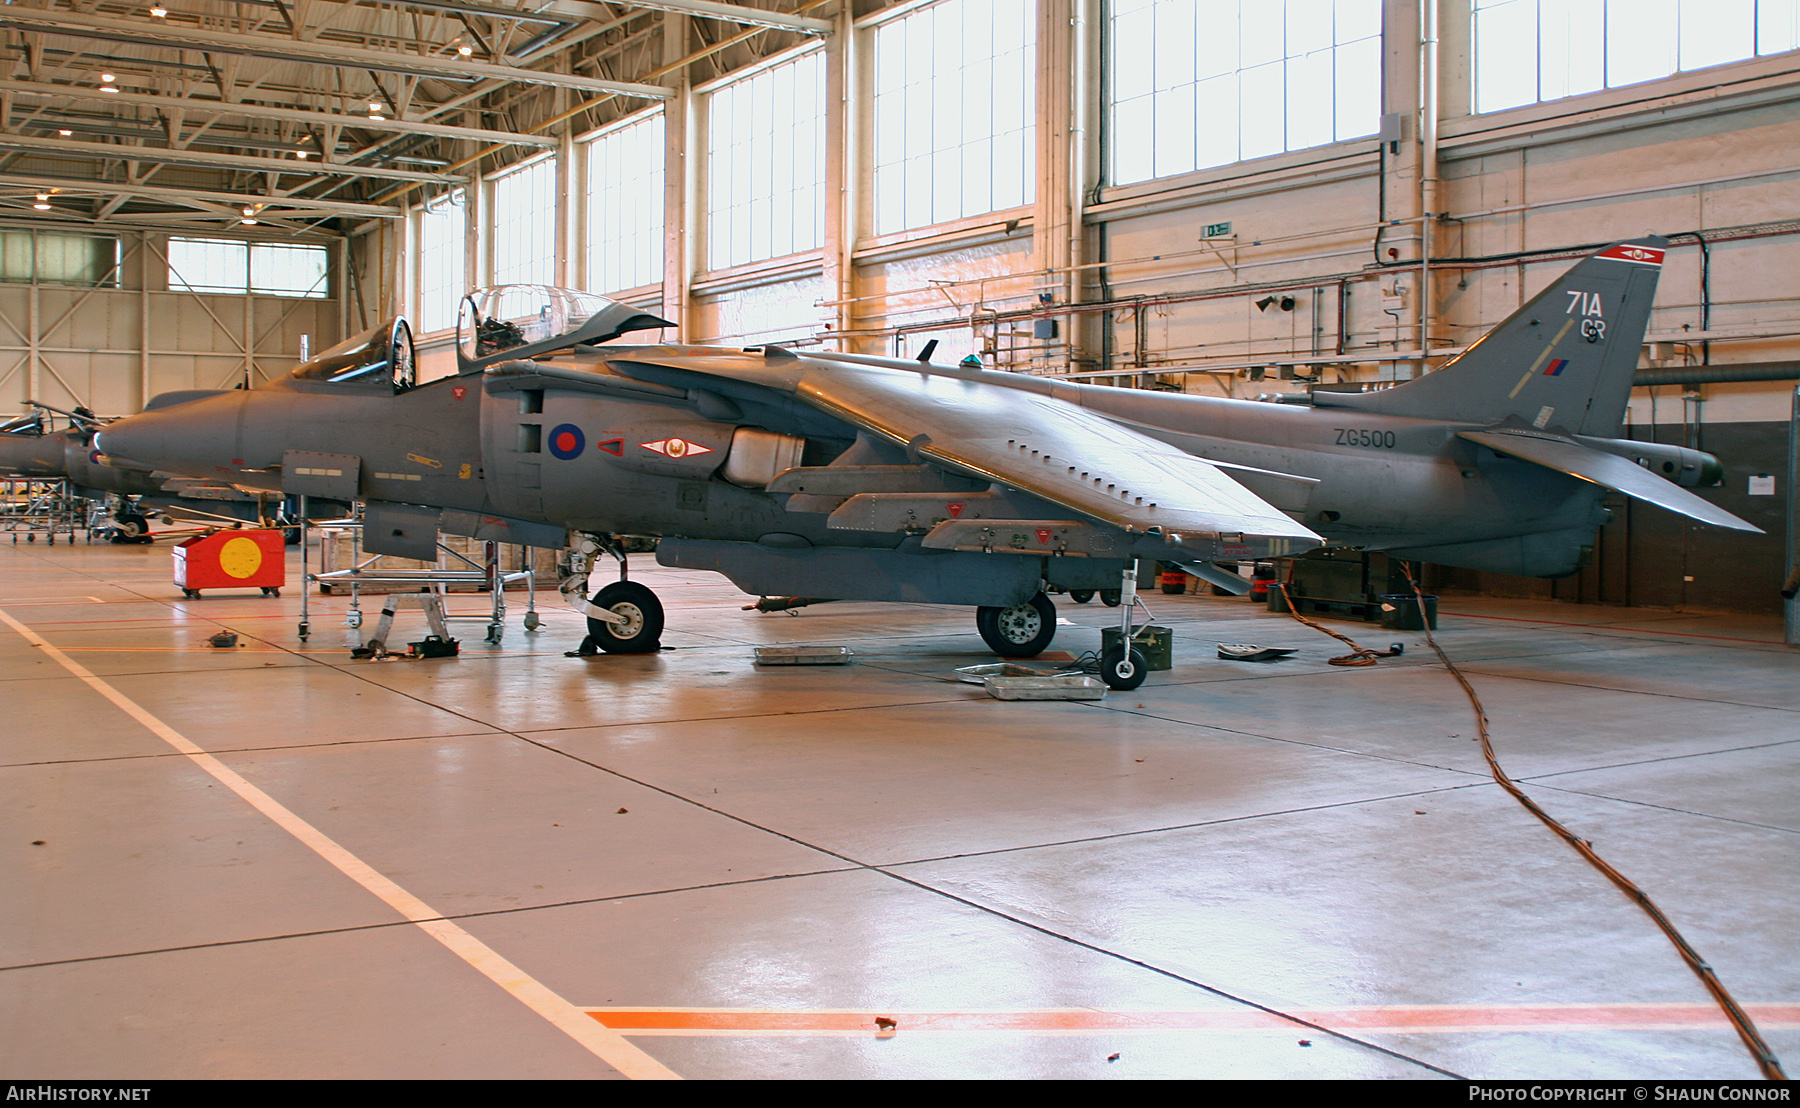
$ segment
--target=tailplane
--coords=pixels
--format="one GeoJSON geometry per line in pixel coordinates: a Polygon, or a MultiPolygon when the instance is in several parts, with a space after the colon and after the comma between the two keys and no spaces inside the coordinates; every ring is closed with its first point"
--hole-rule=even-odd
{"type": "Polygon", "coordinates": [[[1393,388],[1370,393],[1314,393],[1314,404],[1385,414],[1481,424],[1522,423],[1536,428],[1607,437],[1618,436],[1668,241],[1655,236],[1616,243],[1583,260],[1461,354],[1435,372],[1393,388]]]}

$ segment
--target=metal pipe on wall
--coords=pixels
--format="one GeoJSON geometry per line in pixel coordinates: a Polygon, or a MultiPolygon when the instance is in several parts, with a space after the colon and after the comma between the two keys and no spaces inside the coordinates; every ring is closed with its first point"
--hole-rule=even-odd
{"type": "MultiPolygon", "coordinates": [[[[1796,385],[1792,403],[1787,480],[1787,504],[1785,538],[1785,558],[1789,585],[1794,584],[1796,575],[1800,575],[1800,385],[1796,385]]],[[[1800,597],[1786,597],[1784,601],[1784,641],[1789,645],[1800,645],[1800,597]]]]}
{"type": "MultiPolygon", "coordinates": [[[[1433,244],[1433,223],[1438,210],[1438,97],[1439,77],[1437,0],[1420,0],[1420,111],[1419,134],[1420,150],[1419,193],[1421,266],[1417,300],[1418,348],[1424,356],[1429,354],[1429,331],[1432,312],[1431,260],[1433,244]]],[[[1418,371],[1422,376],[1426,367],[1422,356],[1418,371]]]]}
{"type": "Polygon", "coordinates": [[[1637,371],[1633,379],[1633,386],[1684,385],[1800,379],[1800,361],[1775,361],[1718,365],[1705,365],[1644,369],[1637,371]]]}

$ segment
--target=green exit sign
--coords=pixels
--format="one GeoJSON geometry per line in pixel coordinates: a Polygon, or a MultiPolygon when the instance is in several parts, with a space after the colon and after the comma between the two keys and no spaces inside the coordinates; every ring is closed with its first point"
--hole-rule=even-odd
{"type": "Polygon", "coordinates": [[[1227,237],[1232,234],[1232,222],[1221,222],[1206,225],[1204,231],[1204,238],[1227,237]]]}

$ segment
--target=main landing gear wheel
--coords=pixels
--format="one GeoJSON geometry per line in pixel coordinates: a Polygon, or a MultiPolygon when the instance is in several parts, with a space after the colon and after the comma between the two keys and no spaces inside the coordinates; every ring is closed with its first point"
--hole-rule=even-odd
{"type": "Polygon", "coordinates": [[[1028,603],[1006,608],[986,606],[977,608],[977,627],[983,639],[998,656],[1013,658],[1035,657],[1048,647],[1055,634],[1056,616],[1054,604],[1040,591],[1028,603]]]}
{"type": "Polygon", "coordinates": [[[1072,589],[1068,591],[1068,595],[1072,601],[1078,604],[1088,604],[1093,598],[1096,591],[1089,589],[1072,589]]]}
{"type": "Polygon", "coordinates": [[[1116,607],[1120,605],[1122,601],[1122,590],[1104,590],[1099,590],[1100,598],[1105,606],[1110,607],[1116,607]]]}
{"type": "Polygon", "coordinates": [[[1100,666],[1100,675],[1105,684],[1114,690],[1127,691],[1135,689],[1143,683],[1148,671],[1147,661],[1142,653],[1134,648],[1127,653],[1121,646],[1113,646],[1103,653],[1100,666]]]}
{"type": "Polygon", "coordinates": [[[590,640],[603,651],[609,653],[647,653],[660,649],[660,635],[664,626],[664,613],[660,601],[650,589],[636,582],[620,580],[601,589],[591,598],[591,604],[610,611],[624,618],[625,622],[616,624],[589,617],[587,621],[590,640]]]}

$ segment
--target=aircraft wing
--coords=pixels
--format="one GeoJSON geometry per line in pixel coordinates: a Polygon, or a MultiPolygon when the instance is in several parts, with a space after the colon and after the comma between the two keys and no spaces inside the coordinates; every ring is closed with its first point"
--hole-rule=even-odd
{"type": "Polygon", "coordinates": [[[1236,483],[1215,466],[1071,403],[975,381],[887,366],[811,359],[789,353],[658,357],[647,351],[613,363],[621,372],[653,379],[673,371],[670,383],[703,384],[694,378],[714,377],[776,389],[863,430],[904,445],[919,459],[1015,488],[1093,519],[1129,531],[1273,539],[1281,554],[1321,544],[1322,538],[1236,483]]]}
{"type": "Polygon", "coordinates": [[[1594,449],[1560,437],[1516,431],[1469,431],[1458,433],[1461,438],[1608,488],[1706,523],[1730,529],[1761,533],[1761,529],[1622,457],[1594,449]]]}

